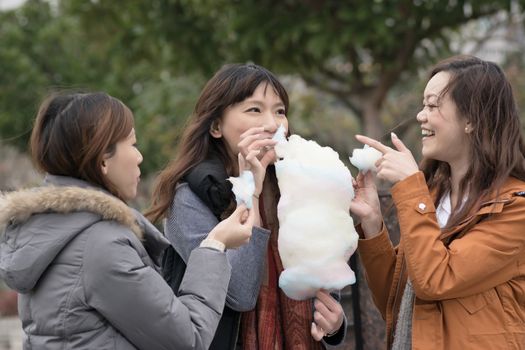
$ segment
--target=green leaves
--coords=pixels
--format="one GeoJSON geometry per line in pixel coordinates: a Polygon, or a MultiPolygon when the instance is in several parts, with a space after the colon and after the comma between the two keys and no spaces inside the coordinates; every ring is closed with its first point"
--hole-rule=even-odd
{"type": "MultiPolygon", "coordinates": [[[[24,148],[39,100],[53,88],[80,88],[105,91],[121,99],[135,112],[140,146],[145,156],[145,171],[155,171],[171,157],[177,138],[177,131],[191,110],[202,85],[224,63],[251,61],[265,66],[278,74],[294,75],[304,79],[310,86],[331,96],[328,103],[346,111],[337,110],[337,116],[345,115],[349,120],[348,125],[378,132],[387,129],[407,116],[381,117],[390,92],[408,78],[415,79],[413,73],[451,53],[451,37],[463,24],[510,8],[511,0],[459,0],[455,1],[421,0],[366,0],[348,1],[326,0],[161,0],[120,2],[107,0],[60,0],[53,2],[42,0],[29,0],[20,9],[0,14],[0,136],[24,148]]],[[[308,108],[296,107],[304,117],[308,114],[308,108]]],[[[319,131],[321,138],[332,133],[319,131]]],[[[322,130],[305,126],[304,130],[322,130]]],[[[514,2],[523,5],[525,0],[514,2]]]]}

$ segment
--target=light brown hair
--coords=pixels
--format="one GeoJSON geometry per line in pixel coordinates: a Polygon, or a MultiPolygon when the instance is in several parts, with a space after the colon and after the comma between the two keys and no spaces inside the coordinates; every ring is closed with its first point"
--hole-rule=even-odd
{"type": "MultiPolygon", "coordinates": [[[[471,56],[455,56],[439,63],[431,70],[430,78],[442,71],[450,74],[450,80],[442,92],[440,98],[448,95],[456,106],[459,117],[472,124],[472,132],[466,135],[470,146],[470,163],[467,172],[461,181],[458,196],[458,200],[448,222],[447,227],[455,226],[468,215],[480,207],[483,197],[490,193],[497,193],[499,188],[510,175],[525,181],[525,150],[523,138],[521,134],[521,124],[511,85],[500,67],[494,63],[471,56]],[[466,193],[468,197],[466,203],[460,205],[466,193]]],[[[450,190],[450,168],[447,163],[431,159],[423,159],[421,166],[431,190],[436,190],[437,200],[450,190]]]]}
{"type": "Polygon", "coordinates": [[[102,173],[101,167],[104,157],[112,156],[116,149],[116,144],[130,135],[134,124],[132,111],[119,100],[104,93],[90,93],[53,94],[42,103],[36,117],[30,140],[30,150],[34,164],[40,170],[50,174],[74,177],[104,188],[113,194],[120,198],[118,191],[110,184],[102,173]]]}

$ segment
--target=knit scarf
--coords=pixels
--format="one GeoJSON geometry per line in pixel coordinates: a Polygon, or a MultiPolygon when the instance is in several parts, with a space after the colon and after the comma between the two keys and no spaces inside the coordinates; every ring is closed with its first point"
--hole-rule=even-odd
{"type": "Polygon", "coordinates": [[[259,200],[262,225],[271,230],[265,277],[262,282],[260,293],[254,310],[243,313],[241,323],[243,348],[253,350],[310,349],[314,350],[323,348],[322,344],[314,340],[310,332],[313,315],[311,300],[297,301],[288,298],[278,286],[278,278],[283,269],[282,263],[279,255],[277,243],[279,226],[277,216],[277,205],[279,198],[279,191],[273,167],[268,169],[264,185],[265,190],[259,200]]]}
{"type": "Polygon", "coordinates": [[[412,347],[411,339],[412,341],[412,320],[415,296],[411,281],[408,280],[403,294],[399,312],[392,350],[410,350],[412,347]]]}

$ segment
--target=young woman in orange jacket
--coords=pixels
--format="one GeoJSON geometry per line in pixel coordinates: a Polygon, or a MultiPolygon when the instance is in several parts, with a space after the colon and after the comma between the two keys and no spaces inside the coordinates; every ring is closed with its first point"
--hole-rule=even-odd
{"type": "Polygon", "coordinates": [[[440,62],[432,71],[423,95],[423,109],[416,115],[421,127],[423,160],[419,169],[411,153],[396,135],[392,134],[393,149],[375,140],[357,135],[358,140],[384,153],[377,163],[377,177],[394,184],[391,191],[398,213],[401,236],[400,245],[393,247],[382,221],[377,192],[371,172],[356,178],[356,196],[350,210],[361,219],[359,251],[376,304],[386,321],[388,349],[474,350],[487,349],[525,349],[525,150],[519,117],[511,87],[503,72],[496,64],[473,57],[460,56],[440,62]]]}

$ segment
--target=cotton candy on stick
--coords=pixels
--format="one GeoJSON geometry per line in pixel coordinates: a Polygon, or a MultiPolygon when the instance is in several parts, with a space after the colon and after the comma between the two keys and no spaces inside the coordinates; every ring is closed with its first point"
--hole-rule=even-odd
{"type": "Polygon", "coordinates": [[[349,159],[352,164],[361,171],[365,173],[369,171],[377,171],[375,164],[382,156],[381,152],[365,144],[362,149],[358,148],[353,150],[352,155],[349,159]]]}
{"type": "Polygon", "coordinates": [[[329,147],[322,147],[315,142],[306,140],[297,135],[291,135],[288,142],[284,137],[284,127],[274,136],[281,140],[275,147],[278,158],[282,158],[275,165],[281,195],[278,207],[279,229],[278,247],[284,270],[279,277],[279,285],[288,297],[297,300],[311,299],[319,289],[337,290],[355,282],[355,276],[347,262],[357,247],[358,236],[348,212],[351,200],[354,196],[351,174],[340,160],[338,154],[329,147]]]}
{"type": "Polygon", "coordinates": [[[239,177],[229,177],[228,180],[233,184],[232,190],[235,196],[237,204],[245,203],[247,208],[251,209],[253,205],[252,201],[253,195],[255,191],[255,186],[254,177],[252,172],[248,170],[244,170],[239,177]]]}

